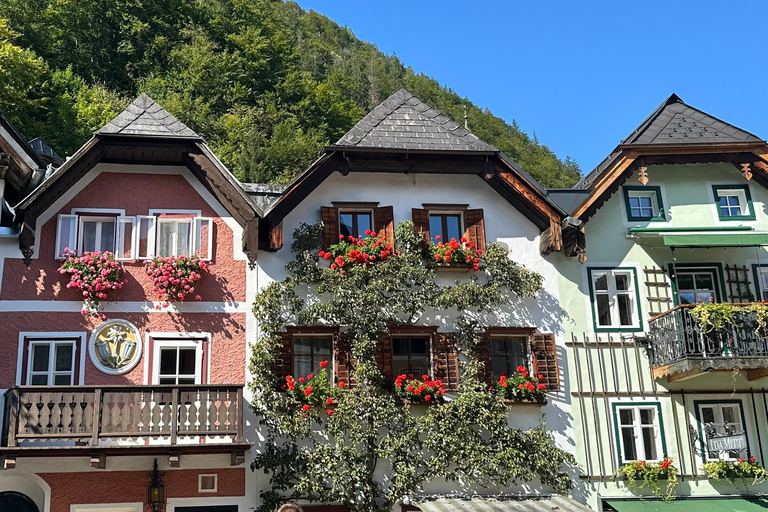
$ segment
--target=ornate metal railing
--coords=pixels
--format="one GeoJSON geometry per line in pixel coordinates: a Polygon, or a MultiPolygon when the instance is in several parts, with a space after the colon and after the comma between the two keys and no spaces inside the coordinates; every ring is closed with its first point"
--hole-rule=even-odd
{"type": "MultiPolygon", "coordinates": [[[[737,310],[734,325],[725,330],[704,332],[689,310],[696,305],[687,304],[678,306],[649,320],[649,330],[648,337],[651,361],[654,366],[664,365],[691,358],[714,360],[732,358],[756,357],[763,358],[768,357],[768,339],[764,334],[757,321],[755,314],[746,310],[737,310]]],[[[746,306],[746,304],[740,304],[736,306],[746,306]]]]}
{"type": "Polygon", "coordinates": [[[12,447],[43,441],[67,441],[82,445],[98,446],[101,440],[138,440],[155,439],[171,445],[182,444],[186,441],[202,443],[239,443],[242,439],[243,398],[241,385],[215,385],[175,386],[159,386],[103,387],[81,386],[27,386],[12,388],[5,393],[5,409],[3,433],[3,446],[12,447]]]}

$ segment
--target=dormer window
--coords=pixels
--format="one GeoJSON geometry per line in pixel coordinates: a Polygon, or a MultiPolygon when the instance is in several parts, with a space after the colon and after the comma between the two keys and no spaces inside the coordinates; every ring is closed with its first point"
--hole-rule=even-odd
{"type": "Polygon", "coordinates": [[[62,214],[58,216],[55,252],[58,259],[63,258],[65,253],[103,252],[107,251],[115,254],[117,260],[130,260],[135,258],[133,230],[136,218],[124,216],[122,210],[84,211],[73,210],[73,214],[62,214]]]}
{"type": "Polygon", "coordinates": [[[151,212],[150,216],[138,216],[137,242],[139,259],[150,259],[154,257],[179,257],[197,255],[204,260],[211,260],[213,243],[213,222],[211,218],[201,217],[195,212],[151,212]]]}
{"type": "Polygon", "coordinates": [[[748,186],[740,185],[714,185],[713,192],[715,203],[718,213],[719,220],[755,220],[755,216],[750,193],[748,186]]]}
{"type": "Polygon", "coordinates": [[[628,221],[664,221],[665,217],[661,197],[660,187],[648,186],[637,187],[635,186],[623,186],[626,211],[628,221]]]}

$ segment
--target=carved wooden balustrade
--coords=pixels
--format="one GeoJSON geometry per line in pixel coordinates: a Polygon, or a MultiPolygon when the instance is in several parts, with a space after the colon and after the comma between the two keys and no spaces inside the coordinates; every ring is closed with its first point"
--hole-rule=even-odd
{"type": "Polygon", "coordinates": [[[160,385],[123,387],[111,386],[26,386],[9,389],[5,394],[5,416],[2,445],[9,447],[32,443],[69,441],[81,445],[99,446],[100,440],[151,440],[171,445],[191,443],[238,443],[242,441],[243,398],[241,385],[195,385],[183,386],[160,385]]]}
{"type": "MultiPolygon", "coordinates": [[[[768,368],[768,340],[754,313],[745,309],[739,309],[734,313],[735,323],[726,329],[704,332],[689,310],[696,305],[686,304],[676,307],[649,320],[648,340],[652,365],[660,370],[654,370],[655,376],[685,373],[695,374],[706,371],[744,369],[751,370],[768,368]]],[[[749,304],[735,304],[735,306],[746,306],[749,304]]]]}

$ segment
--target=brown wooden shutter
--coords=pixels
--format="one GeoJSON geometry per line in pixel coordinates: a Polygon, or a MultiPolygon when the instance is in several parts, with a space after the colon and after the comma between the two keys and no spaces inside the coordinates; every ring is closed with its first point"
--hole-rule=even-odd
{"type": "Polygon", "coordinates": [[[532,369],[534,375],[542,374],[542,383],[546,384],[548,390],[557,391],[559,388],[559,371],[557,359],[557,350],[556,346],[555,335],[551,333],[538,333],[534,335],[532,345],[532,369]]]}
{"type": "Polygon", "coordinates": [[[352,380],[352,370],[355,364],[355,360],[351,352],[351,348],[348,340],[343,335],[337,335],[334,340],[335,368],[335,374],[337,382],[345,382],[347,386],[351,386],[355,383],[352,380]]]}
{"type": "Polygon", "coordinates": [[[383,206],[375,209],[374,213],[375,225],[375,229],[378,237],[384,239],[389,244],[394,244],[394,221],[393,206],[383,206]]]}
{"type": "Polygon", "coordinates": [[[378,344],[377,363],[379,369],[382,373],[384,378],[384,384],[388,386],[394,383],[392,360],[392,343],[391,336],[387,335],[380,340],[378,344]]]}
{"type": "Polygon", "coordinates": [[[293,373],[293,348],[292,337],[290,333],[281,333],[282,345],[278,354],[277,355],[274,366],[274,374],[278,377],[280,387],[285,383],[285,378],[293,373]]]}
{"type": "Polygon", "coordinates": [[[485,251],[486,247],[486,240],[484,224],[484,215],[482,209],[473,209],[464,211],[465,235],[469,243],[474,243],[479,250],[485,251]]]}
{"type": "Polygon", "coordinates": [[[338,243],[339,237],[339,218],[338,209],[334,207],[325,207],[321,207],[321,220],[324,226],[323,245],[323,249],[328,249],[332,245],[338,243]]]}
{"type": "Polygon", "coordinates": [[[448,333],[435,333],[434,338],[433,358],[435,369],[433,378],[441,380],[445,389],[454,391],[459,389],[459,374],[458,357],[455,339],[453,335],[448,333]]]}
{"type": "Polygon", "coordinates": [[[283,225],[282,220],[277,226],[273,227],[270,231],[270,245],[269,249],[273,251],[277,251],[283,247],[283,225]]]}
{"type": "Polygon", "coordinates": [[[478,377],[481,382],[491,385],[494,381],[492,354],[491,337],[487,332],[482,335],[482,340],[475,348],[475,352],[476,356],[481,363],[483,363],[483,368],[480,369],[478,377]]]}
{"type": "Polygon", "coordinates": [[[414,208],[412,211],[412,218],[416,231],[424,234],[425,239],[428,243],[431,242],[431,239],[429,223],[429,214],[428,210],[424,209],[418,209],[414,208]]]}

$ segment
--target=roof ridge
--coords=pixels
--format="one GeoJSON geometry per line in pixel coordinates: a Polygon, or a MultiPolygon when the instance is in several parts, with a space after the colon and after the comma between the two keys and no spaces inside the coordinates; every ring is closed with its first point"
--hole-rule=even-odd
{"type": "Polygon", "coordinates": [[[386,115],[381,117],[375,124],[371,125],[369,129],[360,137],[361,139],[370,133],[373,129],[377,127],[386,119],[388,115],[392,113],[401,106],[412,97],[416,97],[404,88],[401,88],[379,104],[361,119],[355,126],[364,120],[372,114],[378,107],[383,105],[389,100],[393,98],[402,92],[410,96],[402,99],[400,103],[393,107],[389,109],[389,113],[386,115]]]}
{"type": "Polygon", "coordinates": [[[121,112],[110,121],[96,131],[95,135],[111,135],[145,137],[196,139],[203,139],[199,135],[146,94],[142,93],[121,112]]]}

